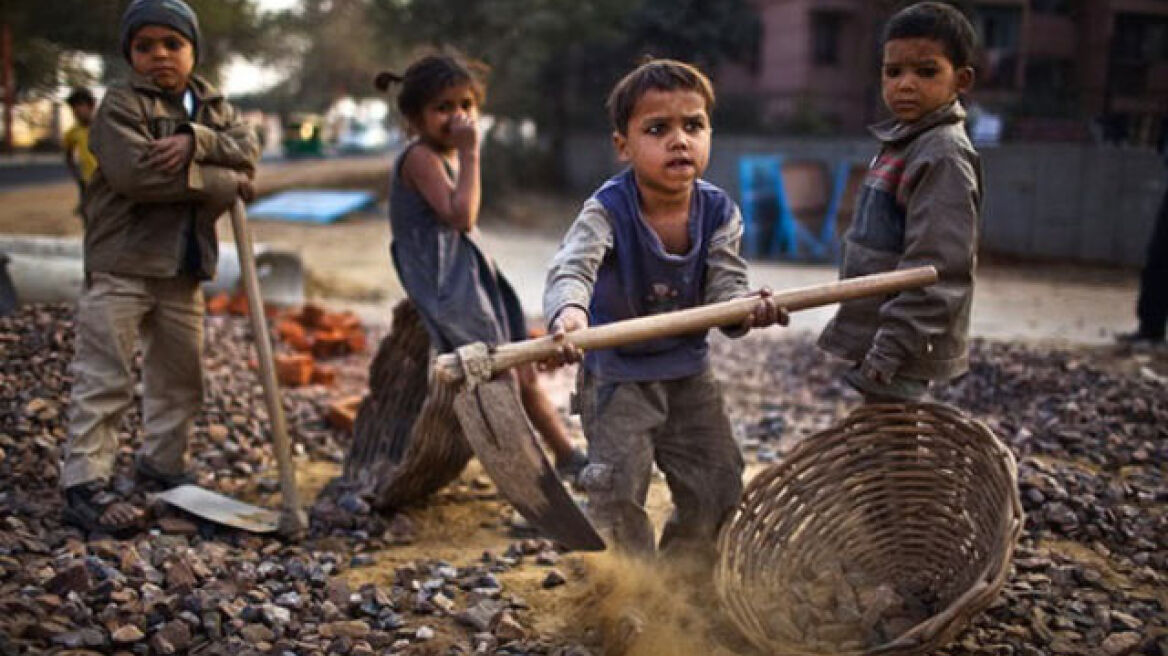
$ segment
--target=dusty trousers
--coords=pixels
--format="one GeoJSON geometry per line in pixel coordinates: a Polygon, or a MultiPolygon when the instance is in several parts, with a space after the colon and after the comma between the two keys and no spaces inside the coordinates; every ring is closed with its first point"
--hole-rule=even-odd
{"type": "Polygon", "coordinates": [[[143,351],[143,403],[144,441],[137,457],[159,473],[180,474],[186,469],[186,449],[193,420],[202,400],[203,293],[195,277],[184,275],[168,278],[151,278],[92,272],[78,305],[75,326],[75,354],[70,368],[73,380],[68,416],[68,440],[61,473],[62,487],[111,478],[119,447],[118,430],[123,416],[134,400],[132,369],[135,343],[141,336],[143,351]]]}
{"type": "Polygon", "coordinates": [[[1139,334],[1149,338],[1163,340],[1168,326],[1168,192],[1166,192],[1161,203],[1158,215],[1147,248],[1146,260],[1142,270],[1137,307],[1137,315],[1139,319],[1139,334]]]}
{"type": "Polygon", "coordinates": [[[654,553],[654,530],[645,506],[654,462],[664,474],[676,509],[663,530],[660,547],[666,556],[689,555],[705,561],[712,560],[717,532],[741,499],[744,463],[723,404],[720,387],[710,370],[676,380],[644,382],[610,382],[598,380],[582,366],[578,377],[576,401],[588,443],[590,464],[580,475],[578,484],[588,492],[590,517],[613,547],[642,555],[654,553]]]}

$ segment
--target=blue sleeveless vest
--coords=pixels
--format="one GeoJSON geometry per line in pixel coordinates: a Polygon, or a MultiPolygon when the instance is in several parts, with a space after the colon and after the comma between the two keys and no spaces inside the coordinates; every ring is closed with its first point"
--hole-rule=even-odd
{"type": "MultiPolygon", "coordinates": [[[[599,268],[590,305],[591,324],[596,325],[697,306],[703,302],[708,248],[711,237],[733,215],[734,203],[722,190],[704,181],[697,181],[692,197],[689,222],[690,250],[682,256],[667,253],[657,235],[641,216],[638,193],[633,171],[629,169],[605,183],[593,196],[604,206],[613,229],[613,246],[599,268]]],[[[690,335],[661,339],[623,347],[592,351],[586,354],[584,364],[598,379],[617,382],[664,380],[678,379],[698,373],[706,368],[708,361],[707,331],[690,335]]]]}

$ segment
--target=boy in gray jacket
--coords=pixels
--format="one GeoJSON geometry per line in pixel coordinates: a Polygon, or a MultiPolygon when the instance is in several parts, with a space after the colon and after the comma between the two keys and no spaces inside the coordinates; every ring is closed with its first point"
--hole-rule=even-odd
{"type": "Polygon", "coordinates": [[[884,298],[868,298],[844,302],[819,339],[820,347],[856,364],[844,378],[871,402],[911,401],[923,397],[930,381],[950,380],[968,370],[967,345],[981,203],[981,164],[964,130],[965,112],[957,97],[972,88],[975,33],[967,19],[955,8],[936,2],[922,2],[896,13],[885,28],[881,96],[894,118],[870,128],[883,145],[864,180],[851,226],[846,234],[841,279],[932,264],[941,276],[937,285],[884,298]]]}
{"type": "Polygon", "coordinates": [[[121,23],[121,49],[134,71],[126,83],[110,86],[92,125],[90,144],[99,166],[86,190],[84,256],[86,283],[77,311],[73,381],[68,418],[68,442],[60,475],[66,502],[64,520],[82,529],[123,536],[138,529],[143,512],[111,489],[121,418],[134,399],[131,373],[135,342],[140,335],[143,342],[143,444],[134,463],[139,480],[161,488],[191,481],[184,456],[192,421],[201,404],[203,388],[201,364],[203,303],[200,282],[214,275],[218,255],[214,223],[239,197],[250,198],[259,142],[235,110],[208,82],[193,73],[200,45],[197,15],[181,0],[135,0],[127,8],[121,23]]]}

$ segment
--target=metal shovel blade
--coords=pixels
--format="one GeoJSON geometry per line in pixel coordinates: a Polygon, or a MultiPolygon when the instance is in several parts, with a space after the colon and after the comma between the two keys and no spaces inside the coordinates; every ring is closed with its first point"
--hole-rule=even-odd
{"type": "Polygon", "coordinates": [[[505,378],[462,389],[454,401],[454,408],[471,448],[502,495],[539,531],[570,549],[581,551],[601,551],[605,549],[604,541],[568,493],[536,442],[535,432],[528,419],[514,386],[505,378]]]}
{"type": "Polygon", "coordinates": [[[197,516],[216,523],[255,533],[273,533],[279,529],[280,513],[245,503],[195,485],[188,484],[179,486],[155,495],[155,497],[197,516]]]}

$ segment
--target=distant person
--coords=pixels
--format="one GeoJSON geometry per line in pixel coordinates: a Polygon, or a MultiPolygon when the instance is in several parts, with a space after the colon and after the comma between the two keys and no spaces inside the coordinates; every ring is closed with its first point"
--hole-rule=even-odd
{"type": "MultiPolygon", "coordinates": [[[[551,263],[544,295],[544,312],[556,337],[584,328],[748,296],[747,264],[738,253],[744,226],[739,208],[725,192],[701,179],[710,154],[714,92],[706,75],[687,63],[665,59],[648,61],[626,75],[612,90],[607,103],[617,155],[630,167],[603,184],[584,204],[551,263]]],[[[653,340],[638,345],[588,351],[578,372],[576,398],[592,461],[578,480],[589,496],[588,513],[613,547],[635,555],[648,556],[656,552],[655,532],[645,505],[654,463],[665,474],[675,510],[659,541],[662,551],[702,570],[712,562],[717,532],[738,504],[742,491],[743,460],[710,362],[707,332],[653,340]]],[[[744,324],[723,330],[736,337],[752,328],[786,322],[786,314],[767,294],[763,294],[744,324]]],[[[565,344],[560,360],[580,361],[579,350],[565,344]]]]}
{"type": "MultiPolygon", "coordinates": [[[[387,71],[376,75],[375,86],[383,91],[400,84],[397,105],[413,137],[394,163],[389,203],[392,236],[391,253],[396,271],[411,301],[418,309],[435,348],[443,353],[475,341],[493,345],[526,339],[526,318],[512,287],[480,244],[477,223],[481,201],[479,111],[485,96],[485,84],[476,74],[479,67],[451,54],[432,54],[414,61],[401,76],[387,71]]],[[[571,447],[567,430],[538,381],[534,364],[518,368],[518,379],[523,405],[534,426],[553,453],[559,474],[572,479],[587,462],[584,453],[571,447]]]]}
{"type": "Polygon", "coordinates": [[[78,204],[75,213],[80,214],[84,198],[85,189],[98,165],[97,161],[89,147],[89,132],[96,104],[95,95],[87,88],[79,87],[72,90],[66,101],[72,112],[74,123],[65,133],[63,142],[65,163],[79,190],[78,204]]]}
{"type": "Polygon", "coordinates": [[[844,378],[871,402],[913,401],[925,395],[930,381],[945,381],[968,371],[968,338],[982,192],[980,160],[964,130],[965,112],[957,96],[972,88],[975,31],[959,10],[937,2],[922,2],[898,12],[890,19],[883,34],[882,99],[894,117],[870,128],[882,144],[861,189],[852,224],[846,234],[841,279],[926,265],[935,266],[940,278],[936,285],[883,298],[867,298],[844,302],[819,338],[819,347],[854,363],[844,378]]]}
{"type": "Polygon", "coordinates": [[[64,519],[78,528],[119,536],[140,530],[144,512],[112,487],[121,418],[134,400],[132,373],[135,340],[142,338],[144,436],[133,469],[144,487],[167,488],[194,480],[187,469],[186,450],[193,419],[202,404],[203,299],[200,282],[213,276],[218,256],[215,222],[239,198],[250,199],[258,149],[255,135],[225,98],[193,69],[202,47],[197,16],[182,0],[134,0],[125,11],[120,24],[121,50],[133,69],[129,80],[110,87],[95,115],[90,143],[99,165],[85,193],[85,285],[77,311],[72,395],[68,415],[68,439],[61,474],[65,497],[64,519]]]}
{"type": "MultiPolygon", "coordinates": [[[[1147,250],[1145,263],[1142,269],[1137,307],[1138,328],[1133,332],[1116,336],[1121,343],[1137,344],[1142,343],[1160,344],[1165,342],[1168,322],[1168,189],[1162,200],[1147,250]]],[[[1164,154],[1168,158],[1168,149],[1164,154]]]]}

